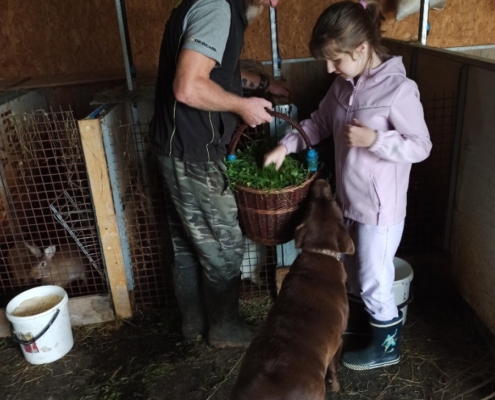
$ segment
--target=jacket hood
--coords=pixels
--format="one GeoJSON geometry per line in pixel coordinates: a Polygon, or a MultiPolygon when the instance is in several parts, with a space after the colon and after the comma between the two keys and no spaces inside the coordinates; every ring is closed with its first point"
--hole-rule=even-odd
{"type": "MultiPolygon", "coordinates": [[[[406,71],[404,65],[402,61],[402,56],[387,56],[380,65],[373,69],[364,73],[360,78],[370,79],[374,80],[377,79],[381,80],[385,79],[390,76],[397,75],[406,76],[406,71]]],[[[353,78],[345,79],[353,84],[353,78]]]]}

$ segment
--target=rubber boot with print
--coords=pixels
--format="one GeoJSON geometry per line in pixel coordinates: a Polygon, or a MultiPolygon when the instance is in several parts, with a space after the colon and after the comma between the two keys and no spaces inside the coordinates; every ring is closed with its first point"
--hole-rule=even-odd
{"type": "Polygon", "coordinates": [[[380,321],[370,318],[369,323],[371,332],[370,341],[367,346],[360,349],[354,350],[349,349],[343,352],[341,362],[345,367],[354,370],[368,370],[393,365],[399,363],[400,359],[400,340],[402,331],[403,317],[402,313],[399,309],[399,316],[389,321],[380,321]]]}

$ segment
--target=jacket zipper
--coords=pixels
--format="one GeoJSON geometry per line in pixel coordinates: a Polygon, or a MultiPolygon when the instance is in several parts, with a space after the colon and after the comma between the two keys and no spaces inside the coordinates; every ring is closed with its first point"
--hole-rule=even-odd
{"type": "Polygon", "coordinates": [[[370,173],[369,178],[370,176],[371,185],[377,200],[378,209],[377,216],[377,223],[378,225],[380,221],[380,217],[382,209],[382,205],[381,201],[376,184],[374,177],[370,173]]]}
{"type": "MultiPolygon", "coordinates": [[[[347,108],[346,117],[346,124],[350,122],[349,119],[349,115],[352,108],[360,79],[359,78],[356,86],[353,82],[349,82],[353,85],[353,90],[349,99],[348,110],[347,108]]],[[[340,179],[341,181],[341,187],[344,188],[344,181],[343,177],[344,173],[343,167],[341,167],[340,179]]],[[[350,201],[346,198],[342,200],[342,206],[343,210],[341,211],[345,212],[346,206],[349,202],[350,201]]],[[[344,193],[344,189],[342,192],[343,197],[345,196],[344,193]]]]}

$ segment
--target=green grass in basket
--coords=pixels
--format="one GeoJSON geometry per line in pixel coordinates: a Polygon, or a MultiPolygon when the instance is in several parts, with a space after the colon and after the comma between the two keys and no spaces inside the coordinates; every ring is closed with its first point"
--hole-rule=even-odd
{"type": "Polygon", "coordinates": [[[237,184],[259,190],[277,190],[292,186],[298,186],[305,182],[309,176],[309,172],[304,163],[295,156],[291,155],[287,156],[280,169],[276,172],[274,163],[265,168],[262,167],[264,155],[269,151],[275,147],[274,141],[258,140],[249,143],[244,149],[236,151],[236,160],[232,161],[226,161],[227,169],[227,174],[230,180],[231,189],[234,189],[237,184]]]}

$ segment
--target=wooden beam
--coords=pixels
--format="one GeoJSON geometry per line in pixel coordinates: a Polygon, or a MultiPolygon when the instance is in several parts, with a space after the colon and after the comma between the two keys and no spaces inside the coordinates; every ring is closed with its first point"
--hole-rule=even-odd
{"type": "Polygon", "coordinates": [[[81,135],[82,143],[90,185],[104,258],[115,311],[120,318],[132,318],[132,310],[130,294],[128,289],[123,257],[110,183],[103,141],[100,119],[86,119],[78,121],[81,135]]]}
{"type": "Polygon", "coordinates": [[[290,269],[291,268],[287,267],[276,268],[276,288],[277,294],[278,294],[281,288],[283,281],[290,270],[290,269]]]}
{"type": "MultiPolygon", "coordinates": [[[[92,295],[74,298],[69,299],[68,306],[71,324],[72,326],[76,326],[94,324],[111,321],[115,319],[115,316],[111,304],[110,294],[104,295],[92,295]]],[[[10,323],[6,317],[5,307],[0,310],[0,337],[10,337],[10,323]]]]}

